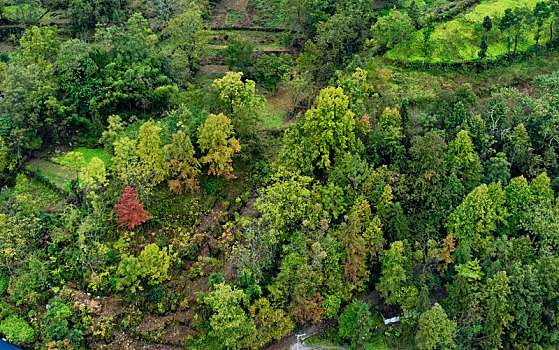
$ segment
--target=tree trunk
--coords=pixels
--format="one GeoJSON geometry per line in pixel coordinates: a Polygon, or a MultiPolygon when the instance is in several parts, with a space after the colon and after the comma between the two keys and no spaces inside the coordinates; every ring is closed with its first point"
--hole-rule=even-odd
{"type": "Polygon", "coordinates": [[[518,40],[518,35],[515,36],[514,51],[514,55],[516,55],[518,40]]]}
{"type": "Polygon", "coordinates": [[[552,20],[550,24],[550,37],[549,42],[552,42],[553,40],[553,29],[554,21],[552,20]]]}

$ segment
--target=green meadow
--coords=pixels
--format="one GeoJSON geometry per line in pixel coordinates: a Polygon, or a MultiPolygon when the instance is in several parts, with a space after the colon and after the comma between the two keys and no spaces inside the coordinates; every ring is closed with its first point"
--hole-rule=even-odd
{"type": "MultiPolygon", "coordinates": [[[[448,22],[437,24],[431,38],[431,44],[430,57],[425,58],[424,62],[437,63],[444,62],[448,63],[478,60],[482,31],[481,24],[485,16],[489,16],[493,23],[493,28],[489,34],[487,58],[494,58],[505,55],[507,51],[507,45],[506,36],[499,31],[497,24],[507,8],[526,7],[533,9],[539,0],[495,0],[483,2],[470,11],[448,22]]],[[[402,60],[412,62],[420,62],[424,60],[424,56],[422,51],[423,29],[414,33],[406,40],[385,54],[385,57],[394,60],[402,60]]],[[[524,34],[519,42],[517,51],[525,51],[535,44],[534,36],[537,27],[533,24],[524,30],[524,34]]],[[[549,20],[543,25],[541,43],[545,43],[549,36],[549,20]]]]}

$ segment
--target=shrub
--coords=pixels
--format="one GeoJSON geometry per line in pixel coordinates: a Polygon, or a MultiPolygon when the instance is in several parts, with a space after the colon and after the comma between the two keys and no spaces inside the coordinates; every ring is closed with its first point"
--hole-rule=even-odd
{"type": "Polygon", "coordinates": [[[170,263],[170,258],[167,253],[166,248],[161,251],[156,244],[152,243],[144,248],[140,254],[139,259],[143,276],[149,278],[148,284],[152,285],[156,285],[169,278],[167,274],[170,263]]]}
{"type": "Polygon", "coordinates": [[[36,336],[35,330],[23,319],[16,315],[12,314],[5,319],[0,323],[0,333],[4,334],[7,340],[14,343],[18,344],[23,343],[29,343],[34,341],[36,336]]]}

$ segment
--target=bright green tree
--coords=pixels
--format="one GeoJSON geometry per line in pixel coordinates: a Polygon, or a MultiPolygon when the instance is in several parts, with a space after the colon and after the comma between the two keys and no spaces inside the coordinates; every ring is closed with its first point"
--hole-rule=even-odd
{"type": "Polygon", "coordinates": [[[142,274],[142,267],[139,261],[136,257],[129,255],[123,255],[117,269],[117,274],[115,287],[117,291],[121,291],[125,289],[129,290],[131,294],[135,294],[139,286],[138,285],[138,279],[142,274]]]}
{"type": "Polygon", "coordinates": [[[410,261],[404,250],[404,245],[402,241],[396,241],[391,244],[389,249],[384,251],[380,259],[382,263],[381,272],[381,276],[377,285],[376,288],[386,301],[387,304],[392,305],[400,303],[405,300],[406,296],[412,290],[407,290],[406,288],[409,282],[408,270],[410,261]]]}
{"type": "Polygon", "coordinates": [[[123,135],[124,131],[124,124],[120,116],[116,115],[110,115],[108,118],[108,122],[109,124],[106,130],[103,131],[100,140],[99,138],[99,143],[104,145],[105,150],[112,152],[114,151],[114,143],[123,135]]]}
{"type": "Polygon", "coordinates": [[[372,42],[378,46],[382,50],[387,50],[395,48],[397,49],[397,57],[398,59],[399,46],[409,35],[415,31],[411,18],[405,13],[400,12],[394,6],[386,16],[380,17],[376,23],[372,27],[372,33],[373,37],[372,42]]]}
{"type": "Polygon", "coordinates": [[[163,150],[160,144],[160,137],[161,127],[156,126],[153,122],[150,121],[143,123],[139,130],[138,143],[136,150],[140,167],[139,171],[146,182],[153,186],[164,180],[167,174],[168,168],[168,164],[165,159],[163,150]]]}
{"type": "Polygon", "coordinates": [[[248,302],[246,294],[241,290],[232,288],[227,284],[222,283],[216,285],[214,290],[203,299],[204,304],[208,306],[212,313],[209,319],[210,329],[208,337],[213,345],[217,349],[240,349],[252,343],[257,331],[254,321],[248,316],[244,309],[248,307],[248,302]]]}
{"type": "Polygon", "coordinates": [[[228,72],[223,78],[215,80],[212,85],[217,94],[219,112],[224,113],[230,117],[235,130],[240,133],[246,134],[250,134],[254,129],[257,114],[256,113],[260,100],[256,93],[255,82],[251,80],[242,81],[243,72],[228,72]]]}
{"type": "Polygon", "coordinates": [[[317,98],[313,107],[305,113],[302,126],[303,136],[309,144],[308,152],[312,163],[316,165],[318,169],[328,169],[332,167],[337,160],[340,160],[347,155],[357,151],[360,147],[355,134],[355,124],[354,115],[348,108],[349,101],[341,88],[336,88],[330,87],[322,90],[317,98]]]}
{"type": "Polygon", "coordinates": [[[416,344],[419,350],[432,350],[440,348],[455,348],[456,344],[453,340],[457,332],[457,326],[456,322],[449,320],[445,311],[437,302],[431,309],[425,312],[420,316],[418,324],[419,328],[415,338],[416,344]]]}
{"type": "Polygon", "coordinates": [[[28,28],[20,40],[20,45],[22,49],[22,54],[24,61],[31,63],[39,63],[41,64],[52,63],[58,55],[61,41],[58,32],[58,28],[53,26],[43,26],[39,27],[36,26],[28,28]]]}
{"type": "Polygon", "coordinates": [[[157,285],[168,279],[168,271],[170,264],[170,258],[167,253],[167,249],[165,248],[161,250],[155,243],[153,243],[146,246],[141,252],[138,259],[139,263],[140,263],[142,276],[147,277],[149,285],[157,285]]]}
{"type": "Polygon", "coordinates": [[[233,172],[232,161],[233,155],[241,150],[241,146],[235,136],[235,132],[232,127],[231,120],[221,113],[217,115],[210,115],[202,126],[198,130],[198,142],[202,151],[206,153],[201,159],[201,164],[209,164],[208,174],[219,176],[223,175],[226,179],[231,179],[236,177],[233,172]]]}
{"type": "Polygon", "coordinates": [[[501,337],[514,319],[512,315],[513,305],[510,296],[512,292],[509,283],[509,279],[505,271],[498,271],[493,277],[488,279],[483,291],[483,299],[485,300],[486,308],[485,325],[484,330],[489,338],[484,342],[489,346],[498,348],[502,348],[502,341],[501,337]]]}
{"type": "Polygon", "coordinates": [[[191,78],[194,73],[198,70],[200,62],[204,57],[206,53],[208,31],[206,29],[200,10],[195,7],[191,7],[183,12],[178,16],[168,21],[164,32],[169,36],[169,41],[172,46],[170,62],[174,75],[184,80],[191,78]]]}
{"type": "Polygon", "coordinates": [[[449,143],[447,151],[447,161],[451,171],[457,174],[457,175],[463,182],[466,191],[469,191],[479,185],[483,170],[477,154],[474,150],[470,136],[466,130],[462,130],[457,135],[455,139],[449,143]]]}

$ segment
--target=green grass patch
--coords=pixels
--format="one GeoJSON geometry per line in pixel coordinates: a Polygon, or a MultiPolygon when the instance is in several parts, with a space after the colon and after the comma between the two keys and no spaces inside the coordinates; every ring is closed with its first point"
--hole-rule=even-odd
{"type": "Polygon", "coordinates": [[[519,57],[509,62],[505,62],[501,65],[489,68],[479,72],[468,68],[455,69],[451,68],[446,69],[428,68],[424,70],[403,68],[393,64],[389,61],[381,61],[381,66],[393,71],[393,91],[398,101],[405,97],[416,103],[430,103],[430,99],[440,92],[443,85],[452,89],[459,87],[466,83],[471,84],[478,96],[486,97],[501,87],[513,85],[521,81],[530,81],[535,77],[559,70],[559,62],[556,51],[549,51],[536,54],[529,59],[519,57]]]}
{"type": "MultiPolygon", "coordinates": [[[[500,33],[497,24],[507,8],[526,7],[533,9],[539,0],[489,0],[478,5],[470,12],[463,14],[451,21],[439,24],[435,28],[431,38],[432,49],[430,58],[426,58],[426,62],[437,63],[442,62],[451,63],[478,60],[482,32],[481,25],[485,16],[489,16],[493,22],[493,28],[488,37],[488,44],[487,59],[496,58],[507,54],[507,43],[506,36],[500,33]]],[[[422,62],[424,57],[422,50],[423,29],[411,35],[407,40],[385,54],[387,58],[394,60],[398,59],[407,61],[422,62]]],[[[525,51],[535,44],[534,38],[536,27],[534,25],[526,29],[522,39],[519,43],[517,51],[525,51]]],[[[549,36],[549,25],[548,21],[542,28],[540,44],[545,42],[549,36]]]]}
{"type": "Polygon", "coordinates": [[[39,159],[34,159],[27,163],[27,169],[33,172],[40,172],[40,174],[44,176],[53,184],[57,187],[61,188],[65,188],[68,182],[76,178],[76,174],[70,171],[59,164],[47,160],[39,159]]]}
{"type": "MultiPolygon", "coordinates": [[[[95,149],[83,147],[79,147],[72,150],[75,152],[79,152],[83,154],[86,163],[90,163],[93,157],[97,157],[101,159],[106,165],[109,160],[113,156],[102,149],[95,149]]],[[[54,163],[62,164],[62,163],[66,156],[66,154],[58,156],[52,159],[54,163]]]]}
{"type": "Polygon", "coordinates": [[[281,0],[251,0],[249,3],[249,7],[254,9],[253,21],[258,25],[265,27],[282,27],[282,25],[281,0]]]}
{"type": "Polygon", "coordinates": [[[45,211],[56,208],[57,209],[61,209],[60,207],[64,206],[64,197],[59,192],[54,191],[41,181],[28,177],[23,174],[19,174],[16,179],[16,183],[14,187],[8,191],[2,193],[0,197],[0,203],[8,201],[15,196],[19,196],[20,195],[28,197],[30,201],[37,210],[41,211],[45,211]]]}
{"type": "Polygon", "coordinates": [[[260,128],[264,130],[280,130],[284,125],[284,118],[287,113],[283,110],[275,106],[267,101],[265,101],[259,111],[260,128]]]}

